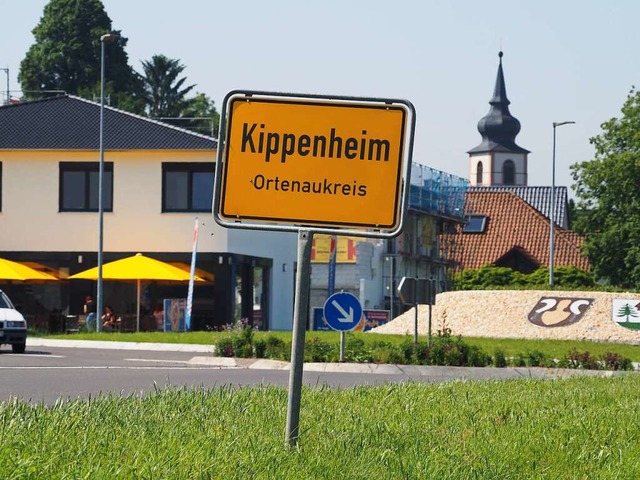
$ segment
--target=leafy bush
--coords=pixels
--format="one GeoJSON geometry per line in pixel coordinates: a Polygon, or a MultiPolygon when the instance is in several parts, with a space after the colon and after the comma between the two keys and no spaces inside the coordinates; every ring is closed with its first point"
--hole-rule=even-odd
{"type": "Polygon", "coordinates": [[[371,347],[370,353],[371,361],[378,364],[391,363],[400,364],[407,363],[401,347],[388,342],[381,341],[379,342],[375,342],[371,347]]]}
{"type": "Polygon", "coordinates": [[[252,327],[247,325],[239,332],[233,332],[231,335],[231,340],[234,351],[235,357],[248,358],[253,357],[253,343],[254,331],[252,327]]]}
{"type": "Polygon", "coordinates": [[[266,340],[262,339],[256,339],[253,346],[254,348],[255,357],[258,358],[267,358],[266,355],[266,351],[267,345],[266,340]]]}
{"type": "Polygon", "coordinates": [[[373,361],[371,354],[371,348],[366,346],[363,339],[355,337],[351,332],[345,334],[345,360],[350,362],[367,363],[373,361]]]}
{"type": "Polygon", "coordinates": [[[544,353],[537,350],[532,351],[527,351],[525,355],[526,366],[535,367],[548,366],[548,361],[544,353]]]}
{"type": "Polygon", "coordinates": [[[469,346],[467,353],[467,365],[473,367],[484,367],[490,364],[492,360],[490,355],[486,354],[480,347],[471,345],[473,346],[469,346]]]}
{"type": "Polygon", "coordinates": [[[599,357],[592,355],[588,352],[580,352],[574,349],[560,361],[560,365],[566,368],[602,370],[633,370],[633,365],[630,359],[616,353],[608,352],[599,357]]]}
{"type": "Polygon", "coordinates": [[[604,368],[608,370],[633,370],[632,360],[619,354],[610,352],[606,352],[603,356],[602,360],[604,365],[604,368]]]}
{"type": "Polygon", "coordinates": [[[493,365],[496,367],[503,368],[507,366],[507,359],[505,354],[503,350],[497,349],[494,353],[493,361],[493,365]]]}
{"type": "Polygon", "coordinates": [[[414,351],[412,358],[416,363],[432,365],[457,366],[485,366],[489,364],[490,360],[490,356],[483,352],[481,348],[476,346],[470,346],[464,342],[461,336],[453,337],[449,329],[445,329],[438,332],[432,339],[431,346],[425,345],[419,345],[414,351]]]}
{"type": "Polygon", "coordinates": [[[265,348],[265,358],[289,361],[290,357],[291,347],[280,338],[273,335],[269,335],[265,340],[266,347],[265,348]]]}
{"type": "Polygon", "coordinates": [[[307,362],[334,362],[339,360],[339,346],[330,344],[317,337],[315,337],[305,342],[304,361],[307,362]]]}
{"type": "Polygon", "coordinates": [[[233,357],[235,352],[234,351],[231,338],[227,337],[221,337],[214,345],[214,350],[216,355],[224,357],[233,357]]]}
{"type": "Polygon", "coordinates": [[[237,323],[232,327],[223,329],[229,332],[229,335],[221,337],[214,345],[216,353],[221,356],[228,357],[233,357],[250,358],[254,356],[254,329],[246,323],[237,323]]]}
{"type": "MultiPolygon", "coordinates": [[[[459,283],[455,286],[460,290],[478,290],[502,288],[521,289],[541,289],[548,288],[549,274],[549,268],[542,267],[529,274],[524,274],[506,267],[499,267],[492,265],[487,265],[475,270],[465,270],[459,277],[459,283]]],[[[596,287],[595,279],[591,273],[572,266],[559,266],[554,269],[554,282],[557,287],[576,289],[591,289],[596,287]]]]}

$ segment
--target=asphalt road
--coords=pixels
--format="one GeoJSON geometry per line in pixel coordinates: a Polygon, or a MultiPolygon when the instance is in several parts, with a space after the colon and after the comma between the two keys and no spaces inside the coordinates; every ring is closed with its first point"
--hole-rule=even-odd
{"type": "MultiPolygon", "coordinates": [[[[26,354],[13,354],[7,346],[0,347],[0,402],[17,398],[33,403],[52,405],[59,399],[83,399],[110,394],[120,395],[145,394],[168,387],[202,387],[274,385],[288,388],[289,375],[288,364],[261,360],[257,362],[228,359],[216,359],[207,351],[189,351],[153,350],[154,346],[117,345],[98,342],[90,348],[79,342],[70,343],[66,346],[48,346],[46,341],[28,341],[26,354]]],[[[544,369],[510,368],[423,367],[380,365],[334,364],[305,364],[303,380],[307,386],[328,386],[338,388],[394,382],[418,381],[425,382],[445,381],[455,379],[500,379],[530,377],[551,377],[577,373],[553,371],[544,369]]],[[[48,342],[57,345],[61,342],[48,342]]]]}

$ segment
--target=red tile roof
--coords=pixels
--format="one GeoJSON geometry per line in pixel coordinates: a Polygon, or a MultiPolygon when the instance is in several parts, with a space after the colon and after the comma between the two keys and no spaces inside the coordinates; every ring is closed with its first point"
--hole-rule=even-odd
{"type": "MultiPolygon", "coordinates": [[[[467,192],[466,197],[467,210],[469,214],[482,214],[488,217],[484,233],[459,233],[456,260],[461,263],[462,267],[475,269],[496,262],[509,252],[516,248],[541,266],[549,266],[550,227],[549,219],[518,196],[510,192],[467,192]]],[[[585,270],[589,269],[589,260],[580,254],[580,248],[584,239],[574,232],[555,226],[555,266],[574,266],[585,270]]]]}

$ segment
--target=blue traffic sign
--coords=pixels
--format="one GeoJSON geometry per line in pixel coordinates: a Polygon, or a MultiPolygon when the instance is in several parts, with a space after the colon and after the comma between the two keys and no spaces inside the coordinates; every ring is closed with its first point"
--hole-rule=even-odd
{"type": "Polygon", "coordinates": [[[323,315],[328,325],[333,329],[339,331],[352,331],[359,323],[363,313],[361,305],[357,297],[352,294],[345,292],[341,292],[331,295],[326,301],[323,308],[323,315]]]}

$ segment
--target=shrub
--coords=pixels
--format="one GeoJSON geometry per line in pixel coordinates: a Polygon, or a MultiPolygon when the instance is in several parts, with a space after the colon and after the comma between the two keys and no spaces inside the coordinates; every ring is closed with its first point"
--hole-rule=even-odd
{"type": "Polygon", "coordinates": [[[290,346],[286,343],[280,338],[273,335],[269,335],[265,340],[266,347],[265,348],[265,357],[267,358],[279,360],[290,361],[290,356],[291,350],[290,346]]]}
{"type": "Polygon", "coordinates": [[[628,358],[616,353],[607,352],[600,357],[593,356],[588,351],[582,352],[573,349],[561,362],[562,366],[568,368],[602,370],[600,369],[612,370],[633,370],[633,366],[632,361],[628,358]]]}
{"type": "MultiPolygon", "coordinates": [[[[456,288],[462,290],[495,289],[511,288],[516,289],[543,289],[548,288],[549,268],[542,267],[529,274],[524,274],[505,267],[499,267],[492,265],[487,265],[475,270],[466,270],[459,276],[460,280],[456,288]]],[[[590,289],[596,286],[595,278],[591,273],[572,266],[558,266],[554,271],[554,278],[556,286],[561,288],[584,289],[590,289]]]]}
{"type": "Polygon", "coordinates": [[[256,339],[253,344],[255,357],[258,358],[266,358],[266,352],[267,344],[265,340],[263,339],[256,339]]]}
{"type": "Polygon", "coordinates": [[[360,338],[356,338],[352,333],[345,333],[345,360],[351,362],[360,362],[365,363],[372,362],[371,348],[366,346],[364,341],[360,338]]]}
{"type": "Polygon", "coordinates": [[[400,364],[406,363],[404,356],[403,356],[399,347],[385,342],[380,342],[376,345],[372,346],[371,353],[371,358],[374,363],[385,364],[385,363],[400,364]]]}
{"type": "Polygon", "coordinates": [[[423,350],[427,348],[427,342],[418,342],[417,346],[412,340],[411,342],[407,337],[399,346],[402,355],[404,359],[403,364],[419,364],[423,363],[420,355],[423,350]]]}
{"type": "Polygon", "coordinates": [[[633,370],[634,368],[631,359],[630,359],[619,354],[610,352],[606,352],[603,356],[603,360],[604,368],[610,370],[633,370]]]}
{"type": "Polygon", "coordinates": [[[525,355],[522,353],[518,353],[520,354],[517,354],[514,360],[514,365],[517,367],[526,367],[527,365],[527,361],[525,355]]]}
{"type": "Polygon", "coordinates": [[[532,351],[527,351],[525,355],[525,361],[527,366],[534,367],[539,367],[548,365],[547,359],[544,353],[537,350],[532,351]]]}
{"type": "Polygon", "coordinates": [[[249,358],[253,356],[253,342],[254,332],[251,326],[246,325],[238,332],[234,330],[230,337],[234,352],[235,357],[249,358]]]}
{"type": "Polygon", "coordinates": [[[219,356],[226,357],[235,357],[235,352],[233,346],[232,341],[230,337],[222,337],[215,343],[214,348],[215,354],[219,356]]]}
{"type": "Polygon", "coordinates": [[[491,363],[491,359],[490,355],[486,354],[480,347],[476,346],[469,346],[467,352],[467,358],[466,365],[473,367],[485,367],[491,363]]]}
{"type": "Polygon", "coordinates": [[[576,349],[572,349],[566,358],[566,363],[568,368],[583,369],[600,369],[600,366],[596,358],[591,355],[588,351],[582,352],[577,351],[576,349]]]}
{"type": "Polygon", "coordinates": [[[496,367],[501,368],[505,368],[507,365],[507,361],[506,356],[504,351],[499,349],[496,349],[494,353],[493,361],[493,365],[496,367]]]}
{"type": "Polygon", "coordinates": [[[331,362],[339,360],[339,346],[330,344],[317,337],[311,338],[313,339],[305,341],[304,362],[331,362]]]}
{"type": "Polygon", "coordinates": [[[470,346],[464,342],[461,336],[453,337],[449,329],[445,329],[438,332],[436,336],[432,338],[432,343],[431,347],[426,346],[421,346],[415,351],[414,356],[418,363],[424,363],[432,365],[459,366],[485,366],[489,364],[491,358],[480,347],[474,346],[470,346]]]}

